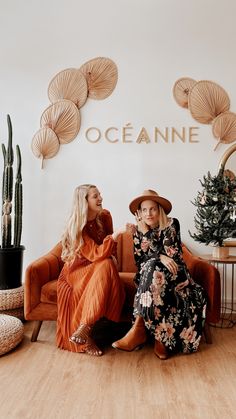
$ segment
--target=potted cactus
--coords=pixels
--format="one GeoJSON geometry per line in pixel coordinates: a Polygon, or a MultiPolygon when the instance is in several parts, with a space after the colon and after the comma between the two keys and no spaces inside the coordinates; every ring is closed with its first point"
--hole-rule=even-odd
{"type": "Polygon", "coordinates": [[[2,222],[1,235],[2,237],[0,251],[0,290],[16,288],[21,286],[22,280],[23,252],[25,248],[21,245],[22,219],[22,187],[21,164],[21,155],[19,145],[16,146],[16,154],[17,164],[15,181],[15,185],[13,189],[13,170],[14,156],[12,144],[12,126],[10,116],[7,114],[8,134],[8,144],[6,149],[4,144],[2,144],[2,148],[4,164],[2,182],[2,222]],[[14,221],[14,236],[12,242],[12,217],[14,221]],[[13,195],[14,197],[14,206],[13,217],[12,214],[12,205],[13,195]]]}

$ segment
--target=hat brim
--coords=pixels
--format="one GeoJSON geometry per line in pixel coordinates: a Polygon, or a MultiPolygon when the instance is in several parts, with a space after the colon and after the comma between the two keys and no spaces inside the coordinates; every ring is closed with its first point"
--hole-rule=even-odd
{"type": "Polygon", "coordinates": [[[146,196],[143,195],[136,198],[130,203],[129,208],[131,212],[131,213],[135,214],[135,213],[139,208],[141,203],[146,200],[149,200],[157,202],[164,210],[166,214],[169,214],[172,208],[172,204],[166,199],[162,197],[153,195],[155,196],[146,195],[146,196]]]}

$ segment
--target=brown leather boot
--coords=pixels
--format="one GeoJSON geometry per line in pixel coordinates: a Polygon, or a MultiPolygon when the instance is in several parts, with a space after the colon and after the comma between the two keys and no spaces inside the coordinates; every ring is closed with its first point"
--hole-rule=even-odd
{"type": "Polygon", "coordinates": [[[157,356],[162,360],[164,360],[168,358],[169,356],[166,346],[162,343],[156,340],[155,341],[154,352],[156,356],[157,356]]]}
{"type": "Polygon", "coordinates": [[[137,316],[134,323],[132,327],[126,335],[121,339],[113,343],[112,342],[112,347],[121,350],[127,351],[131,351],[139,349],[146,341],[147,340],[146,331],[143,318],[141,316],[137,316]]]}

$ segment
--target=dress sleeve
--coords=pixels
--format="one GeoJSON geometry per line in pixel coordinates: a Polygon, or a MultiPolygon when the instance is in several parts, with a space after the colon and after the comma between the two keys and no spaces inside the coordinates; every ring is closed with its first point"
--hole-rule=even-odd
{"type": "Polygon", "coordinates": [[[147,260],[150,256],[150,249],[155,248],[156,234],[151,230],[150,229],[147,233],[143,234],[137,230],[133,236],[134,250],[134,256],[137,267],[140,269],[141,264],[147,260]]]}
{"type": "Polygon", "coordinates": [[[178,264],[181,259],[182,261],[182,249],[180,233],[180,226],[179,222],[175,217],[172,224],[168,228],[163,231],[163,247],[166,255],[174,259],[178,264]]]}
{"type": "Polygon", "coordinates": [[[100,261],[112,256],[114,251],[115,243],[111,235],[106,236],[102,244],[99,245],[95,243],[95,241],[86,234],[84,234],[83,239],[84,239],[84,243],[80,249],[80,256],[90,261],[91,262],[100,261]]]}

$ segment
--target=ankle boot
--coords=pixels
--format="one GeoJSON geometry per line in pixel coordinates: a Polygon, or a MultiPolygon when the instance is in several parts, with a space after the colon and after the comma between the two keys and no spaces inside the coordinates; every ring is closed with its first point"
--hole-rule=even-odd
{"type": "Polygon", "coordinates": [[[168,358],[169,356],[166,346],[162,343],[156,340],[155,339],[154,352],[156,356],[157,356],[162,360],[164,360],[168,358]]]}
{"type": "Polygon", "coordinates": [[[126,351],[131,351],[139,349],[146,341],[147,340],[146,331],[143,318],[141,316],[137,316],[134,323],[132,327],[126,335],[121,339],[113,343],[112,342],[112,347],[118,349],[126,351]]]}

